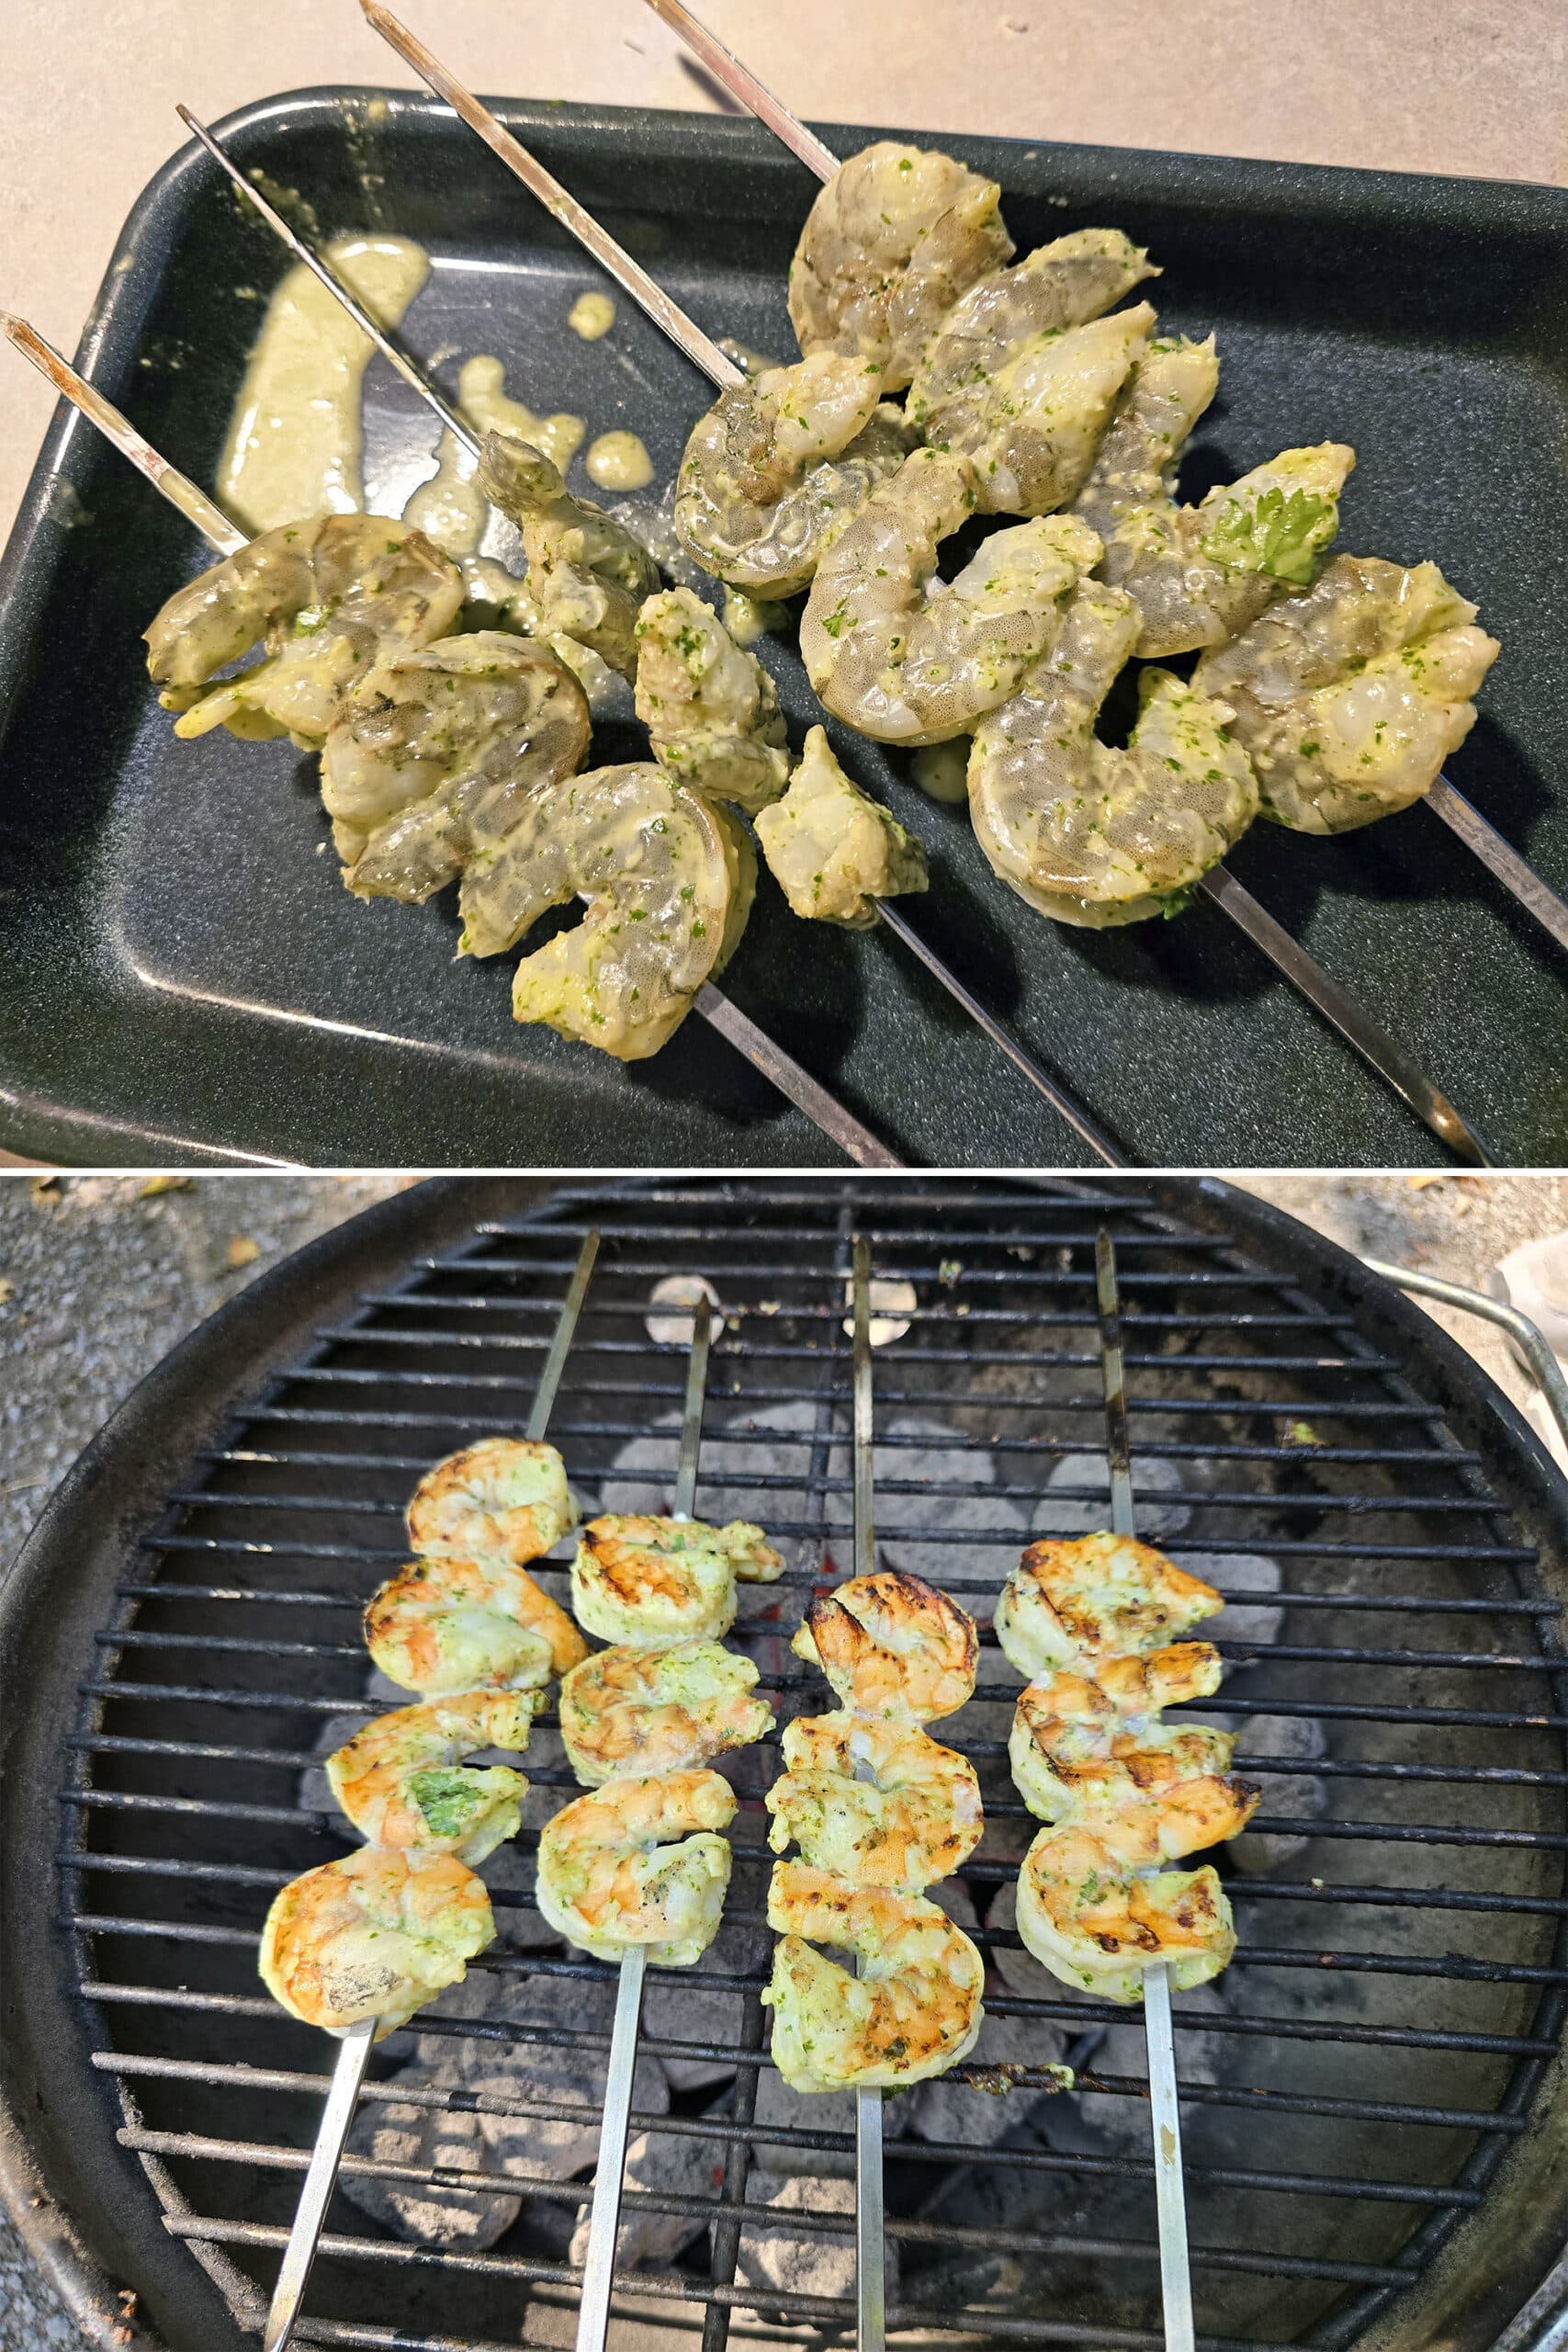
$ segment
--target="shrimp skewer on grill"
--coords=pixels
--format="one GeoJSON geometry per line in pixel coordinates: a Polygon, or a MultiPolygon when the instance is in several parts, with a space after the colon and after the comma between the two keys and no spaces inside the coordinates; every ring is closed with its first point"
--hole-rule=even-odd
{"type": "MultiPolygon", "coordinates": [[[[1389,1035],[1219,863],[1201,874],[1198,885],[1334,1026],[1455,1155],[1474,1165],[1491,1164],[1486,1148],[1450,1102],[1397,1047],[1389,1035]]],[[[722,387],[742,380],[737,368],[589,215],[379,0],[360,0],[369,21],[417,74],[468,121],[547,207],[634,296],[664,332],[722,387]]],[[[1115,1148],[930,951],[901,912],[882,899],[876,911],[1101,1158],[1115,1162],[1115,1148]]],[[[774,103],[764,119],[825,177],[838,167],[826,163],[827,152],[774,103]]],[[[729,85],[750,105],[757,85],[738,67],[729,85]]],[[[671,18],[685,35],[692,22],[682,12],[671,18]]]]}
{"type": "MultiPolygon", "coordinates": [[[[1241,578],[1268,579],[1278,542],[1294,540],[1319,552],[1350,454],[1340,445],[1324,445],[1320,449],[1291,451],[1217,494],[1208,520],[1230,537],[1216,543],[1221,559],[1242,555],[1241,578]],[[1306,503],[1290,504],[1299,492],[1318,512],[1309,515],[1306,503]],[[1283,474],[1276,480],[1273,469],[1283,465],[1283,474]],[[1267,513],[1261,504],[1273,492],[1267,513]]],[[[1568,905],[1440,772],[1440,759],[1462,739],[1464,728],[1456,724],[1446,743],[1435,744],[1437,754],[1420,797],[1560,945],[1568,946],[1568,905]]],[[[847,169],[692,16],[680,0],[648,0],[698,55],[720,82],[824,181],[832,184],[847,169]]],[[[1247,897],[1228,876],[1209,893],[1277,963],[1280,959],[1269,936],[1269,918],[1257,923],[1242,902],[1247,897]]],[[[1017,281],[1043,256],[1032,254],[1023,266],[982,278],[948,314],[927,351],[940,350],[943,339],[963,318],[966,305],[984,307],[986,290],[998,281],[1017,281]]],[[[1310,805],[1304,830],[1332,831],[1335,801],[1348,797],[1316,779],[1317,788],[1302,796],[1310,805]]],[[[1483,677],[1488,659],[1476,648],[1468,667],[1455,669],[1461,691],[1450,702],[1465,702],[1483,677]]],[[[1185,512],[1156,498],[1152,509],[1156,536],[1163,542],[1169,530],[1183,535],[1185,512]]],[[[1231,586],[1222,583],[1209,551],[1199,549],[1199,569],[1208,560],[1208,585],[1220,590],[1222,604],[1230,601],[1231,586]]],[[[1377,1067],[1371,1037],[1358,1038],[1335,1011],[1328,1015],[1377,1067]]],[[[1189,591],[1172,579],[1165,582],[1164,594],[1185,607],[1189,591]]],[[[1408,795],[1366,812],[1374,815],[1408,803],[1408,795]]],[[[1136,537],[1128,560],[1135,560],[1141,542],[1136,537]]],[[[920,390],[918,370],[913,404],[919,405],[920,390]]],[[[1286,972],[1300,986],[1303,974],[1286,972]]],[[[1188,643],[1212,641],[1188,635],[1188,643]]],[[[1443,1139],[1454,1143],[1451,1125],[1443,1139]]]]}
{"type": "Polygon", "coordinates": [[[975,1944],[922,1890],[958,1868],[978,1840],[982,1825],[978,1783],[966,1759],[930,1739],[922,1725],[964,1706],[974,1689],[978,1640],[973,1622],[951,1599],[913,1576],[875,1570],[870,1243],[861,1235],[852,1246],[854,1577],[829,1597],[813,1601],[791,1646],[822,1669],[843,1703],[840,1712],[790,1725],[784,1739],[785,1773],[768,1793],[775,1853],[795,1842],[804,1859],[775,1863],[769,1888],[767,1921],[781,1937],[763,2001],[773,2007],[772,2057],[784,2080],[800,2093],[856,2089],[856,2246],[859,2352],[879,2352],[884,2340],[886,2278],[882,2090],[928,2080],[967,2056],[981,2030],[984,1963],[975,1944]],[[824,1942],[855,1954],[854,1976],[813,1948],[824,1942]]]}
{"type": "Polygon", "coordinates": [[[1112,1519],[1111,1532],[1029,1546],[996,1611],[997,1636],[1010,1663],[1032,1679],[1020,1700],[1010,1747],[1015,1780],[1031,1810],[1045,1821],[1019,1873],[1017,1923],[1026,1948],[1055,1975],[1108,1999],[1145,2003],[1167,2352],[1191,2352],[1194,2339],[1170,1993],[1209,1981],[1229,1962],[1236,1945],[1228,1905],[1213,1866],[1183,1872],[1160,1866],[1237,1835],[1252,1814],[1259,1792],[1228,1775],[1233,1739],[1203,1725],[1168,1730],[1159,1714],[1171,1702],[1211,1694],[1220,1680],[1220,1657],[1210,1644],[1180,1638],[1223,1605],[1216,1591],[1135,1539],[1118,1288],[1111,1236],[1100,1230],[1096,1256],[1112,1519]]]}
{"type": "Polygon", "coordinates": [[[772,1730],[772,1711],[742,1695],[758,1679],[748,1660],[727,1657],[712,1637],[733,1622],[735,1576],[771,1582],[784,1565],[759,1528],[740,1521],[718,1530],[693,1519],[712,1326],[712,1304],[705,1295],[695,1306],[672,1514],[610,1516],[588,1524],[573,1571],[573,1600],[585,1624],[621,1635],[620,1646],[586,1660],[563,1685],[562,1728],[573,1770],[592,1788],[553,1817],[541,1837],[537,1884],[540,1911],[573,1943],[620,1966],[577,2332],[578,2352],[603,2352],[608,2321],[646,1965],[694,1966],[717,1933],[731,1868],[731,1849],[722,1834],[736,1812],[735,1793],[719,1773],[704,1768],[714,1755],[772,1730]]]}
{"type": "MultiPolygon", "coordinates": [[[[0,325],[8,339],[202,535],[220,556],[232,555],[247,544],[243,535],[187,477],[183,475],[145,441],[136,429],[26,322],[0,312],[0,325]]],[[[860,1166],[896,1167],[901,1164],[873,1134],[709,980],[696,991],[694,1009],[813,1122],[848,1158],[860,1166]]]]}
{"type": "MultiPolygon", "coordinates": [[[[269,1990],[290,2013],[344,2038],[264,2329],[264,2352],[286,2352],[298,2319],[375,2041],[394,2030],[441,1990],[464,1979],[467,1963],[494,1938],[493,1914],[483,1883],[452,1849],[460,1845],[476,1860],[515,1831],[526,1781],[505,1767],[479,1772],[455,1769],[461,1755],[494,1743],[514,1752],[525,1748],[536,1692],[516,1697],[478,1690],[401,1711],[371,1724],[329,1760],[329,1781],[355,1826],[383,1840],[294,1880],[274,1900],[263,1932],[258,1966],[269,1990]]],[[[536,1393],[525,1441],[485,1440],[440,1464],[423,1480],[409,1508],[410,1532],[441,1542],[483,1540],[535,1558],[576,1514],[558,1458],[542,1442],[598,1250],[597,1228],[585,1234],[536,1393]]]]}

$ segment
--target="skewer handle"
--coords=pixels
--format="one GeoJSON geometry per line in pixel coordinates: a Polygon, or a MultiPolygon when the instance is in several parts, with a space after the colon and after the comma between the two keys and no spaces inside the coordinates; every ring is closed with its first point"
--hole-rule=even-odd
{"type": "Polygon", "coordinates": [[[594,1227],[585,1234],[539,1380],[525,1434],[534,1443],[544,1440],[600,1245],[600,1229],[594,1227]]]}
{"type": "Polygon", "coordinates": [[[705,982],[695,997],[695,1010],[784,1094],[857,1166],[897,1170],[906,1165],[711,981],[705,982]]]}
{"type": "Polygon", "coordinates": [[[712,1302],[704,1292],[695,1302],[679,1454],[671,1515],[678,1520],[691,1520],[694,1510],[712,1330],[712,1302]]]}
{"type": "Polygon", "coordinates": [[[1561,946],[1568,948],[1568,904],[1541,879],[1518,854],[1444,775],[1439,776],[1427,794],[1427,804],[1561,946]]]}
{"type": "Polygon", "coordinates": [[[656,14],[673,29],[716,80],[762,122],[825,183],[831,181],[840,168],[838,157],[812,133],[678,0],[648,0],[656,14]]]}
{"type": "Polygon", "coordinates": [[[265,2331],[263,2352],[285,2352],[298,2318],[373,2047],[378,2020],[372,2017],[353,2027],[342,2037],[327,2098],[273,2295],[265,2331]]]}
{"type": "Polygon", "coordinates": [[[646,1949],[629,1948],[620,1962],[615,2008],[576,2341],[577,2352],[604,2352],[609,2320],[638,2031],[646,1971],[646,1949]]]}
{"type": "Polygon", "coordinates": [[[337,271],[304,239],[299,236],[252,180],[241,171],[215,135],[182,103],[175,109],[183,122],[218,164],[237,191],[302,265],[308,268],[342,306],[380,354],[436,413],[445,427],[475,459],[481,454],[481,443],[468,424],[395,343],[337,271]]]}
{"type": "Polygon", "coordinates": [[[1194,2331],[1169,1973],[1168,1965],[1160,1962],[1144,1972],[1144,2001],[1153,2138],[1166,2352],[1194,2352],[1194,2331]]]}
{"type": "Polygon", "coordinates": [[[24,320],[7,313],[0,313],[0,325],[9,341],[197,530],[220,556],[231,556],[247,544],[247,537],[196,484],[177,469],[135,430],[127,418],[87,381],[24,320]]]}
{"type": "Polygon", "coordinates": [[[1373,1017],[1249,894],[1223,864],[1201,877],[1199,887],[1275,964],[1280,970],[1339,1032],[1457,1159],[1476,1168],[1496,1165],[1490,1149],[1443,1093],[1410,1061],[1373,1017]]]}
{"type": "Polygon", "coordinates": [[[456,110],[544,206],[593,256],[673,342],[722,389],[745,382],[744,372],[707,337],[555,178],[379,0],[360,0],[363,11],[373,28],[397,51],[428,86],[456,110]]]}
{"type": "Polygon", "coordinates": [[[880,919],[940,982],[990,1040],[1001,1049],[1066,1123],[1106,1165],[1122,1169],[1130,1164],[1099,1124],[1058,1085],[967,988],[889,899],[876,900],[880,919]]]}

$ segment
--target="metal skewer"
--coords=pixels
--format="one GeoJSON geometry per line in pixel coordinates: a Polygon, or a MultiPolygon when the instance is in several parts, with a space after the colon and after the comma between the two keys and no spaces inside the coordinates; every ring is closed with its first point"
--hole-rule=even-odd
{"type": "MultiPolygon", "coordinates": [[[[248,544],[247,537],[189,480],[146,442],[121,414],[25,321],[0,311],[0,331],[53,384],[200,533],[220,555],[230,556],[248,544]]],[[[694,1010],[784,1092],[855,1165],[897,1170],[905,1164],[716,986],[707,981],[694,997],[694,1010]]]]}
{"type": "MultiPolygon", "coordinates": [[[[879,2087],[856,2090],[856,2209],[857,2352],[883,2352],[886,2323],[886,2244],[883,2144],[883,2096],[879,2087]]],[[[853,1311],[852,1366],[853,1430],[853,1571],[856,1577],[871,1576],[875,1568],[873,1360],[870,1336],[871,1248],[867,1236],[856,1235],[853,1244],[853,1311]]],[[[856,1778],[874,1781],[875,1776],[869,1765],[857,1766],[856,1778]]]]}
{"type": "MultiPolygon", "coordinates": [[[[611,237],[450,73],[378,0],[360,0],[370,23],[439,96],[445,97],[600,263],[635,295],[655,322],[722,390],[743,384],[747,378],[653,282],[611,237]],[[641,288],[659,294],[657,308],[641,288]]],[[[1123,1168],[1129,1161],[1098,1122],[1060,1086],[977,999],[888,899],[874,899],[879,917],[1102,1162],[1123,1168]]],[[[444,413],[445,404],[372,322],[359,322],[415,390],[444,413]]],[[[211,137],[181,107],[179,112],[254,203],[258,196],[211,137]]],[[[339,291],[339,282],[319,256],[310,256],[311,267],[331,290],[339,291]]],[[[258,201],[257,209],[280,227],[270,208],[258,201]]],[[[300,251],[300,241],[287,232],[292,248],[300,251]]]]}
{"type": "MultiPolygon", "coordinates": [[[[1144,1999],[1167,2352],[1193,2352],[1194,2334],[1168,1965],[1159,1962],[1144,1972],[1144,1999]]],[[[1096,1239],[1096,1269],[1110,1479],[1111,1532],[1135,1536],[1135,1511],[1131,1473],[1123,1353],[1114,1244],[1108,1227],[1100,1227],[1096,1239]]]]}
{"type": "MultiPolygon", "coordinates": [[[[654,12],[680,36],[716,81],[752,113],[824,183],[834,178],[840,161],[763,85],[679,0],[646,0],[654,12]]],[[[1568,946],[1568,903],[1549,887],[1445,776],[1440,775],[1426,796],[1429,806],[1561,945],[1568,946]]]]}
{"type": "MultiPolygon", "coordinates": [[[[1209,895],[1459,1159],[1475,1167],[1495,1164],[1488,1148],[1447,1098],[1398,1048],[1384,1030],[1221,865],[1201,878],[1209,895]]],[[[360,0],[372,24],[438,94],[446,98],[532,188],[538,175],[558,186],[468,90],[377,0],[360,0]]],[[[1121,1165],[1104,1137],[988,1014],[886,901],[878,901],[880,914],[1074,1127],[1107,1161],[1121,1165]]],[[[830,177],[839,167],[828,150],[774,100],[767,122],[820,176],[830,177]]],[[[738,371],[725,359],[722,371],[710,366],[698,346],[712,347],[692,322],[677,311],[680,333],[661,314],[650,313],[722,390],[738,381],[738,371]]],[[[741,101],[749,106],[755,81],[719,43],[713,42],[699,53],[741,101]]],[[[604,262],[612,252],[626,268],[637,268],[596,222],[587,248],[604,262]]],[[[692,20],[684,8],[671,8],[667,18],[682,36],[692,20]]],[[[590,217],[574,206],[572,218],[551,206],[570,230],[590,217]]]]}
{"type": "MultiPolygon", "coordinates": [[[[372,2016],[344,2033],[266,2319],[262,2352],[285,2352],[296,2325],[367,2071],[378,2020],[372,2016]]],[[[585,1235],[536,1390],[525,1434],[532,1442],[543,1441],[598,1250],[600,1235],[595,1227],[585,1235]]]]}
{"type": "MultiPolygon", "coordinates": [[[[576,2339],[577,2352],[604,2352],[609,2322],[638,2033],[647,1965],[647,1947],[630,1946],[621,1958],[576,2339]]],[[[694,1516],[711,1339],[712,1304],[705,1293],[695,1305],[671,1517],[687,1521],[694,1516]]]]}

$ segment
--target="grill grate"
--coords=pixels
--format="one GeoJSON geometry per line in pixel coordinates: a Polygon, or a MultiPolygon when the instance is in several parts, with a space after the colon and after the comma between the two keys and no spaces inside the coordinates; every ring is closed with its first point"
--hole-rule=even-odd
{"type": "MultiPolygon", "coordinates": [[[[1177,1996],[1196,2303],[1202,2341],[1235,2352],[1289,2340],[1348,2347],[1421,2276],[1521,2136],[1560,2036],[1568,1979],[1568,1729],[1552,1601],[1510,1511],[1404,1359],[1370,1344],[1345,1308],[1125,1186],[942,1185],[903,1181],[562,1189],[535,1219],[495,1222],[364,1295],[194,1460],[123,1583],[69,1747],[62,1888],[105,2070],[164,2214],[251,2327],[258,2324],[320,2108],[324,2052],[255,1986],[254,1938],[274,1889],[353,1842],[339,1816],[301,1796],[328,1720],[372,1712],[355,1611],[400,1551],[400,1505],[428,1462],[483,1430],[520,1429],[583,1228],[604,1237],[552,1428],[582,1497],[673,1473],[684,1361],[647,1334],[649,1291],[669,1274],[704,1272],[720,1295],[698,1513],[760,1516],[794,1555],[783,1587],[745,1589],[734,1640],[751,1639],[781,1717],[819,1708],[823,1690],[781,1642],[811,1587],[850,1567],[849,1342],[842,1328],[851,1231],[871,1235],[875,1279],[914,1287],[876,1361],[880,1548],[987,1611],[1027,1532],[1073,1532],[1104,1516],[1093,1230],[1109,1219],[1122,1266],[1135,1468],[1154,1541],[1210,1576],[1255,1625],[1221,1640],[1231,1674],[1206,1713],[1243,1725],[1236,1769],[1265,1782],[1250,1870],[1222,1854],[1242,1943],[1213,2008],[1177,1996]]],[[[888,2235],[900,2264],[889,2329],[998,2342],[1158,2346],[1158,2273],[1145,2081],[1120,2063],[1128,2013],[1025,1981],[1003,1901],[1031,1826],[1006,1772],[1006,1728],[1016,1690],[988,1635],[976,1702],[942,1731],[981,1770],[988,1834],[962,1874],[994,1973],[982,2042],[922,2126],[888,2109],[888,2235]],[[1066,2046],[1078,2083],[1064,2095],[1044,2064],[1066,2046]]],[[[708,2228],[664,2269],[621,2274],[618,2330],[705,2344],[843,2332],[853,2298],[738,2282],[741,2246],[776,2224],[745,2196],[755,2160],[847,2165],[853,2143],[805,2100],[757,2120],[766,2061],[763,1791],[778,1767],[773,1745],[739,1759],[736,1879],[704,1989],[741,1997],[739,2044],[644,2029],[655,2057],[733,2066],[733,2085],[633,2113],[633,2131],[715,2151],[711,2194],[628,2189],[625,2215],[683,2216],[708,2228]]],[[[327,2343],[435,2352],[569,2339],[576,2273],[540,2219],[583,2204],[582,2179],[530,2181],[523,2218],[489,2251],[402,2242],[338,2194],[301,2331],[327,2343]]],[[[492,1885],[502,1939],[475,1973],[596,1987],[614,1972],[580,1955],[507,1948],[507,1927],[534,1909],[525,1855],[515,1883],[492,1885]]],[[[408,2033],[389,2041],[366,2103],[473,2109],[481,2095],[400,2082],[408,2033]]],[[[441,2003],[416,2028],[436,2041],[530,2048],[560,2030],[447,2013],[441,2003]]],[[[350,2158],[344,2173],[517,2193],[516,2177],[350,2158]]],[[[792,2241],[850,2242],[853,2215],[824,2205],[787,2213],[792,2241]]],[[[576,1784],[545,1741],[527,1767],[546,1814],[576,1784]]],[[[560,2099],[515,2094],[506,2115],[558,2119],[560,2099]]],[[[569,2040],[603,2059],[609,2035],[584,2024],[569,2040]]]]}

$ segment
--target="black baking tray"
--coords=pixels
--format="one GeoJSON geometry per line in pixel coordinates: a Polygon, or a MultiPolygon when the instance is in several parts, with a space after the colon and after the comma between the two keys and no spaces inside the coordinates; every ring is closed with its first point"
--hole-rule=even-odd
{"type": "MultiPolygon", "coordinates": [[[[412,1165],[813,1164],[836,1157],[818,1132],[696,1018],[656,1060],[630,1069],[509,1018],[510,959],[455,968],[452,893],[421,910],[350,900],[327,854],[311,763],[281,744],[176,743],[147,685],[139,631],[203,556],[190,529],[69,413],[51,426],[0,575],[0,1143],[22,1154],[119,1163],[209,1159],[412,1165]]],[[[1439,561],[1505,645],[1451,777],[1557,888],[1568,890],[1568,196],[1544,187],[942,135],[941,144],[1000,180],[1020,250],[1080,224],[1121,224],[1164,266],[1152,292],[1168,328],[1219,334],[1223,393],[1199,432],[1182,484],[1193,495],[1287,444],[1348,438],[1359,448],[1339,542],[1350,551],[1439,561]]],[[[1175,1165],[1405,1163],[1437,1159],[1439,1147],[1210,904],[1119,933],[1070,932],[1038,919],[990,873],[962,814],[925,797],[903,758],[842,738],[851,764],[929,844],[932,888],[909,911],[950,961],[1141,1160],[1175,1165]]],[[[402,330],[412,349],[496,352],[531,404],[639,431],[665,482],[711,388],[626,300],[611,337],[584,345],[564,322],[592,266],[452,114],[421,96],[322,88],[268,99],[222,126],[236,160],[307,198],[323,232],[394,229],[428,245],[436,266],[402,330]]],[[[1364,1000],[1513,1164],[1568,1161],[1563,956],[1425,808],[1322,843],[1255,826],[1230,860],[1238,876],[1364,1000]]],[[[1083,1148],[891,938],[795,922],[768,881],[724,988],[907,1159],[948,1165],[1072,1164],[1083,1148]]],[[[788,356],[784,272],[814,183],[750,120],[501,100],[496,110],[712,333],[788,356]]],[[[128,220],[82,345],[81,365],[175,462],[209,483],[259,311],[288,258],[193,147],[160,173],[128,220]]],[[[379,360],[366,379],[368,489],[435,440],[433,421],[379,360]]],[[[796,740],[818,713],[790,644],[764,646],[796,740]]],[[[825,125],[840,153],[880,134],[825,125]]]]}

